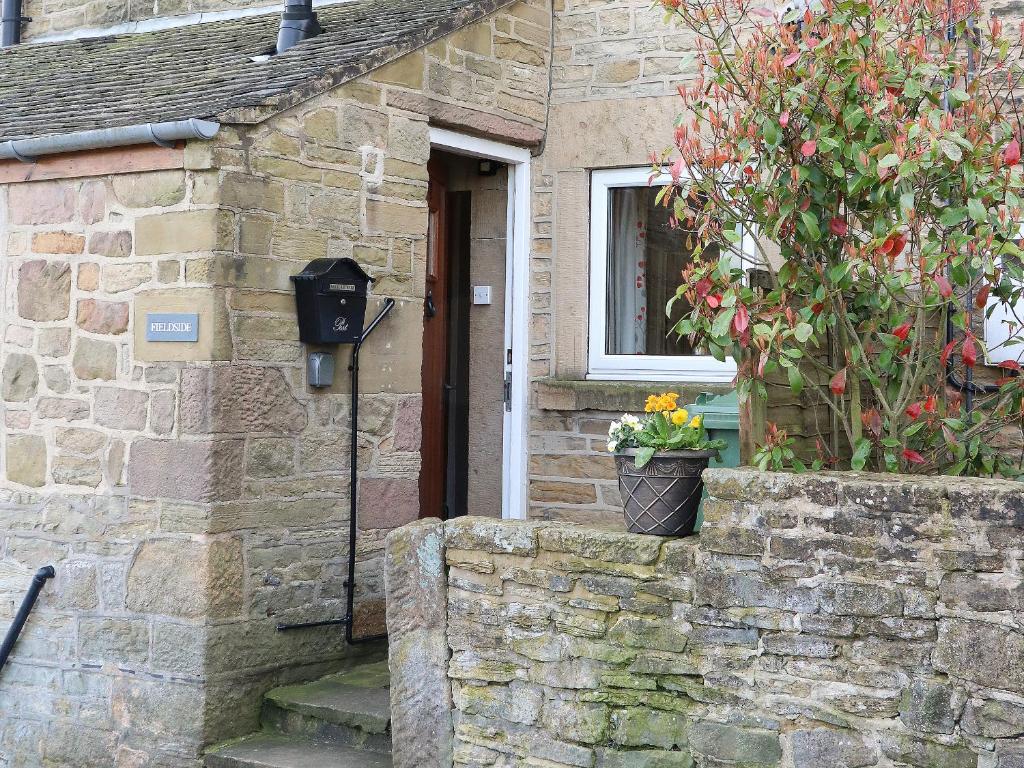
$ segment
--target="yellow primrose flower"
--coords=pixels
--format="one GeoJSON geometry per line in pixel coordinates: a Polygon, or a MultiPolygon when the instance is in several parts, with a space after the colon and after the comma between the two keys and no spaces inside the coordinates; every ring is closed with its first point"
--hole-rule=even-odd
{"type": "Polygon", "coordinates": [[[695,415],[691,421],[689,426],[693,428],[700,428],[702,423],[702,417],[699,415],[695,415]]]}
{"type": "Polygon", "coordinates": [[[660,405],[660,398],[657,396],[652,394],[647,398],[645,406],[645,412],[652,413],[661,410],[660,405]]]}
{"type": "Polygon", "coordinates": [[[684,409],[677,409],[671,415],[671,420],[674,425],[681,426],[685,424],[688,418],[688,412],[684,409]]]}

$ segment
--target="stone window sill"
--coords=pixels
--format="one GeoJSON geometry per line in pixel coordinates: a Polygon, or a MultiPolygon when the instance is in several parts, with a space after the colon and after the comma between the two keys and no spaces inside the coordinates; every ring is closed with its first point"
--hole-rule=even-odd
{"type": "Polygon", "coordinates": [[[656,382],[579,380],[545,378],[534,381],[534,404],[541,410],[568,411],[582,411],[589,410],[621,413],[642,411],[647,396],[652,393],[670,391],[679,393],[681,405],[694,402],[700,393],[724,394],[733,391],[732,385],[719,383],[688,383],[672,384],[664,381],[656,382]]]}

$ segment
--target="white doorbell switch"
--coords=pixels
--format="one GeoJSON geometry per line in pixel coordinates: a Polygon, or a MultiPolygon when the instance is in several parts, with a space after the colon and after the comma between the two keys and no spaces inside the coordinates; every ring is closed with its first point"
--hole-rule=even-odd
{"type": "Polygon", "coordinates": [[[473,286],[473,305],[491,305],[491,286],[473,286]]]}

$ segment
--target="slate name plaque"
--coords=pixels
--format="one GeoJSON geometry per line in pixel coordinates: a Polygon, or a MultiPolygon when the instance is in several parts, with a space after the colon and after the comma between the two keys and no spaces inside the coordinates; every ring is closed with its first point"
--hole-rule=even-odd
{"type": "Polygon", "coordinates": [[[195,313],[147,313],[145,339],[149,342],[197,342],[199,331],[199,315],[195,313]]]}

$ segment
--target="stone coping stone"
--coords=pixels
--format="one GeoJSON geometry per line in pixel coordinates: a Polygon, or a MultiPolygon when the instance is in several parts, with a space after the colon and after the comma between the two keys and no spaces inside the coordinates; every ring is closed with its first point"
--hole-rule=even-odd
{"type": "Polygon", "coordinates": [[[773,502],[802,499],[823,507],[849,506],[863,509],[866,514],[889,515],[894,513],[927,515],[946,512],[953,517],[970,517],[1024,529],[1024,483],[1012,480],[855,472],[821,472],[802,474],[764,472],[751,468],[730,469],[709,469],[703,474],[708,496],[719,500],[753,502],[773,502]]]}

